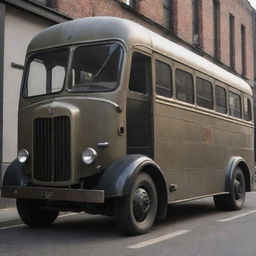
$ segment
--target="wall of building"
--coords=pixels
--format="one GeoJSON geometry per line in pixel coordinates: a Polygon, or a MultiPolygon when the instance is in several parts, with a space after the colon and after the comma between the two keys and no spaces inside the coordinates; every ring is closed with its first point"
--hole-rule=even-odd
{"type": "MultiPolygon", "coordinates": [[[[192,25],[193,21],[192,8],[192,0],[171,0],[174,6],[172,15],[175,29],[169,33],[166,29],[166,20],[163,5],[169,0],[138,0],[135,12],[130,9],[125,8],[117,0],[87,0],[73,1],[71,5],[69,0],[55,0],[53,7],[73,18],[104,15],[117,16],[133,20],[170,39],[187,46],[186,43],[190,44],[193,51],[193,32],[192,25]],[[171,32],[175,32],[174,36],[171,32]],[[149,19],[144,20],[145,17],[149,19]]],[[[220,0],[220,7],[220,59],[215,62],[229,69],[230,64],[229,45],[229,12],[235,17],[235,45],[236,49],[235,56],[235,68],[232,72],[242,75],[241,54],[241,23],[246,27],[246,65],[247,69],[244,77],[253,87],[254,79],[254,61],[252,57],[253,49],[253,21],[252,17],[253,9],[250,5],[247,0],[220,0]]],[[[201,0],[201,13],[200,17],[201,21],[201,50],[194,46],[196,52],[214,61],[214,51],[213,28],[213,0],[201,0]]]]}
{"type": "Polygon", "coordinates": [[[17,128],[18,102],[21,82],[22,74],[22,70],[17,68],[12,68],[12,63],[23,65],[24,63],[27,45],[37,33],[54,23],[27,13],[23,11],[8,6],[6,9],[5,25],[4,48],[4,72],[3,105],[3,154],[2,152],[3,165],[7,164],[17,157],[17,128]]]}

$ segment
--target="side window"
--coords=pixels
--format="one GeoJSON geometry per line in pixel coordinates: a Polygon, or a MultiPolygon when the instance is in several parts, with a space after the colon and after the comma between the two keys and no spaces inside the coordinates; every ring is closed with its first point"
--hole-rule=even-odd
{"type": "Polygon", "coordinates": [[[221,113],[226,114],[227,112],[227,107],[226,92],[224,88],[217,85],[216,84],[215,91],[216,108],[216,111],[221,113]]]}
{"type": "Polygon", "coordinates": [[[131,69],[129,87],[130,90],[133,91],[145,94],[148,92],[148,85],[150,84],[151,80],[151,59],[150,57],[137,52],[135,52],[132,57],[131,69]]]}
{"type": "Polygon", "coordinates": [[[244,119],[247,121],[251,121],[252,119],[252,115],[251,102],[249,98],[244,98],[244,119]]]}
{"type": "Polygon", "coordinates": [[[176,95],[177,99],[185,102],[193,104],[194,102],[194,91],[193,78],[192,74],[189,73],[179,69],[176,69],[175,74],[176,91],[176,95]]]}
{"type": "Polygon", "coordinates": [[[164,96],[170,98],[172,97],[172,73],[171,69],[169,65],[159,61],[156,61],[156,93],[159,95],[164,96]]]}
{"type": "Polygon", "coordinates": [[[241,118],[241,97],[238,95],[232,92],[229,92],[229,114],[234,117],[241,118]]]}
{"type": "Polygon", "coordinates": [[[204,79],[197,77],[196,82],[196,86],[197,102],[198,106],[205,107],[203,108],[213,109],[213,91],[211,82],[208,81],[204,79]]]}

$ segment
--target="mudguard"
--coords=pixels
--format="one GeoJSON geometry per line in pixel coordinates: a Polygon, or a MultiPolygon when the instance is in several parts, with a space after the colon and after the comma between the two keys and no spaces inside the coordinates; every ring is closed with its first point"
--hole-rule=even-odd
{"type": "Polygon", "coordinates": [[[245,160],[241,157],[237,157],[239,156],[235,157],[232,157],[229,162],[226,174],[225,187],[225,192],[230,192],[232,182],[233,174],[237,166],[241,166],[240,167],[242,170],[243,171],[246,184],[246,191],[251,191],[251,182],[249,169],[247,165],[245,160]]]}
{"type": "Polygon", "coordinates": [[[142,170],[149,174],[153,179],[155,183],[158,193],[158,219],[165,219],[167,214],[167,205],[168,201],[167,188],[164,176],[160,168],[153,160],[148,157],[141,155],[126,155],[113,163],[108,167],[101,177],[97,185],[96,189],[100,190],[104,190],[106,199],[111,198],[122,197],[128,195],[135,180],[138,173],[142,170]]]}
{"type": "Polygon", "coordinates": [[[17,158],[8,166],[3,179],[3,184],[1,185],[6,186],[27,186],[30,181],[30,178],[24,174],[23,170],[25,164],[19,162],[17,158]]]}

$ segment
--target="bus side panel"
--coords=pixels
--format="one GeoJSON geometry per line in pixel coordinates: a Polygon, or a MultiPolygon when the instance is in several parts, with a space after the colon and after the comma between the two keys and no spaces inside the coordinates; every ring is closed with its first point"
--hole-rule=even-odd
{"type": "Polygon", "coordinates": [[[240,156],[245,159],[247,163],[253,163],[253,129],[242,124],[229,121],[227,118],[211,115],[206,112],[196,110],[192,105],[191,108],[184,108],[178,103],[174,104],[171,101],[163,103],[156,103],[155,130],[155,162],[165,171],[165,176],[169,185],[174,184],[178,185],[177,191],[170,193],[169,197],[169,201],[173,201],[213,194],[220,193],[225,191],[225,176],[229,160],[234,156],[240,156]]]}

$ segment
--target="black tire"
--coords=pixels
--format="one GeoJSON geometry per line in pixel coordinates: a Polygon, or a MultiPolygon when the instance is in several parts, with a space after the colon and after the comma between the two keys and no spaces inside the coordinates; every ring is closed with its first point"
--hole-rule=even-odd
{"type": "Polygon", "coordinates": [[[226,195],[220,195],[214,196],[214,202],[217,209],[222,210],[227,210],[234,211],[239,210],[243,207],[245,200],[246,189],[245,180],[242,170],[238,167],[237,166],[233,174],[232,180],[230,186],[230,193],[226,195]]]}
{"type": "Polygon", "coordinates": [[[17,209],[20,217],[24,223],[28,226],[33,228],[42,227],[48,226],[54,222],[57,217],[60,211],[56,210],[52,210],[44,209],[39,208],[43,205],[43,201],[30,199],[17,199],[16,202],[17,209]]]}
{"type": "Polygon", "coordinates": [[[129,193],[129,195],[119,200],[116,205],[115,213],[117,225],[122,232],[127,235],[138,235],[146,233],[150,230],[155,220],[157,212],[158,204],[158,200],[156,188],[154,183],[152,179],[148,174],[144,173],[140,173],[137,177],[129,193]]]}

